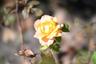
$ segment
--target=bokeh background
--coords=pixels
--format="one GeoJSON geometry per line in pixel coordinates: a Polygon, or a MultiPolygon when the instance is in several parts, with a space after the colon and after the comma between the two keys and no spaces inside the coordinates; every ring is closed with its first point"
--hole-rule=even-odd
{"type": "Polygon", "coordinates": [[[58,21],[58,23],[67,23],[69,26],[70,32],[66,32],[62,34],[62,41],[60,47],[60,52],[54,54],[55,57],[57,58],[56,61],[61,64],[70,64],[71,61],[73,64],[85,64],[88,62],[88,60],[90,64],[93,64],[91,60],[90,62],[89,58],[93,50],[95,50],[96,44],[96,0],[0,0],[0,38],[0,64],[32,64],[29,62],[30,58],[26,58],[24,59],[23,57],[16,55],[15,55],[19,49],[20,51],[21,45],[22,47],[21,42],[22,39],[25,47],[32,50],[34,54],[37,54],[35,58],[32,59],[33,64],[39,64],[40,61],[41,63],[41,64],[56,64],[54,58],[53,60],[53,56],[50,54],[48,54],[48,51],[44,53],[41,53],[39,49],[40,47],[39,40],[33,37],[35,33],[34,24],[35,20],[39,19],[40,18],[44,15],[49,15],[57,17],[58,21]],[[22,35],[23,37],[21,40],[20,36],[20,30],[18,30],[18,27],[21,27],[22,31],[22,35]],[[65,52],[69,49],[72,48],[68,53],[65,52]],[[41,58],[43,61],[41,62],[41,58]],[[71,60],[70,59],[71,56],[71,60]]]}

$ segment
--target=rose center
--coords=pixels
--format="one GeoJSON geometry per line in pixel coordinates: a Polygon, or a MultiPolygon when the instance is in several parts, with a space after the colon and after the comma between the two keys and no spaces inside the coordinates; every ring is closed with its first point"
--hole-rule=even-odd
{"type": "Polygon", "coordinates": [[[53,22],[46,22],[42,23],[40,28],[42,32],[42,33],[49,34],[51,33],[49,32],[51,32],[56,28],[56,24],[53,22]]]}
{"type": "Polygon", "coordinates": [[[48,29],[50,29],[48,25],[44,26],[44,32],[47,33],[51,30],[48,29]]]}

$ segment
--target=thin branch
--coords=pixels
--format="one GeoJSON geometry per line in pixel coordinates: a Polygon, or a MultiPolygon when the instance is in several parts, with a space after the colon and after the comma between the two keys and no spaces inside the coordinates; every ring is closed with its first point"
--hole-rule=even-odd
{"type": "Polygon", "coordinates": [[[18,2],[18,0],[16,0],[16,15],[18,28],[20,36],[21,47],[22,51],[24,48],[23,37],[21,25],[19,20],[18,9],[18,5],[19,7],[18,2]]]}

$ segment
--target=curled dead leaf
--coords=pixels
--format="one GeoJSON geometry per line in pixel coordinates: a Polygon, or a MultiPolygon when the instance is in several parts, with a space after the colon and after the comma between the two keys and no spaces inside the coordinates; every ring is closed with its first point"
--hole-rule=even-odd
{"type": "Polygon", "coordinates": [[[25,50],[21,50],[17,52],[17,55],[21,56],[28,57],[32,58],[36,56],[36,54],[35,54],[29,49],[23,49],[25,50]]]}

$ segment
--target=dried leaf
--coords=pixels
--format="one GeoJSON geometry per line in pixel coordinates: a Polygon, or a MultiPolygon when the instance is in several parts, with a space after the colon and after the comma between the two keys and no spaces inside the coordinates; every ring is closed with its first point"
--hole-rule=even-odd
{"type": "Polygon", "coordinates": [[[36,54],[35,54],[29,49],[26,49],[18,51],[17,55],[18,54],[20,56],[28,57],[32,58],[36,56],[36,54]]]}

